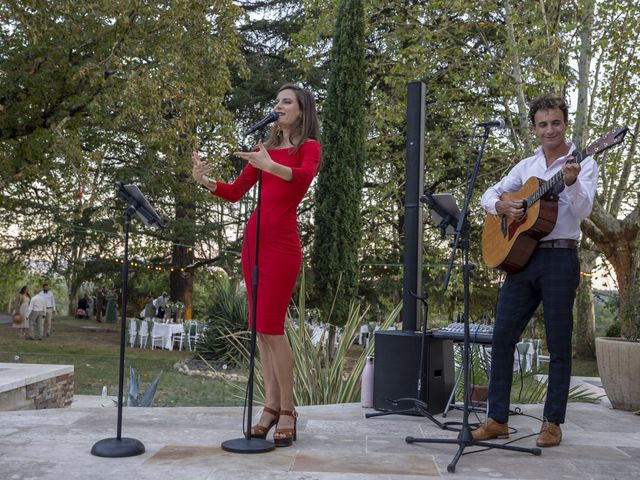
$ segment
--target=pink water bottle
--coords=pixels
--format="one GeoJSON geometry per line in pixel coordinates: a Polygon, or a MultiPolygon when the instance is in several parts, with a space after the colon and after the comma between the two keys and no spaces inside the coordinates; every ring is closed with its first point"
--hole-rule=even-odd
{"type": "Polygon", "coordinates": [[[366,360],[362,375],[361,382],[361,406],[364,408],[373,408],[373,397],[374,375],[374,356],[367,356],[366,360]]]}

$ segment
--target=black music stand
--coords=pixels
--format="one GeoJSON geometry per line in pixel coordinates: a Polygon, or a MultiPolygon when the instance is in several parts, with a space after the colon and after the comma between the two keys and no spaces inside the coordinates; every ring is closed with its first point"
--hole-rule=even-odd
{"type": "MultiPolygon", "coordinates": [[[[439,230],[441,239],[444,239],[446,235],[456,235],[456,229],[460,212],[453,196],[449,193],[438,194],[433,192],[432,187],[428,187],[420,198],[421,202],[427,205],[430,211],[431,215],[439,230]]],[[[462,379],[463,369],[461,368],[457,376],[452,390],[443,413],[444,418],[450,409],[455,408],[453,401],[458,385],[462,379]]],[[[448,421],[442,424],[448,427],[448,421]]],[[[478,411],[474,406],[472,411],[478,411]]],[[[486,408],[481,410],[486,413],[486,408]]]]}
{"type": "MultiPolygon", "coordinates": [[[[252,411],[253,403],[257,328],[256,324],[258,293],[258,259],[260,232],[261,195],[262,177],[262,170],[258,169],[258,189],[256,211],[256,225],[255,254],[252,281],[252,317],[248,380],[247,389],[247,405],[246,428],[242,437],[224,441],[221,445],[221,449],[234,453],[265,453],[275,450],[275,443],[265,439],[256,438],[251,436],[252,411]]],[[[265,124],[260,130],[260,137],[263,141],[265,124]]]]}
{"type": "MultiPolygon", "coordinates": [[[[421,400],[424,386],[423,385],[424,363],[426,344],[428,317],[428,296],[426,290],[421,297],[414,292],[410,292],[413,297],[421,301],[424,309],[424,314],[421,332],[421,341],[416,398],[398,398],[391,401],[392,405],[402,402],[411,402],[413,406],[405,409],[386,412],[366,413],[364,418],[370,418],[395,414],[402,414],[423,416],[428,418],[441,429],[449,428],[447,423],[440,422],[428,410],[429,406],[421,400]]],[[[443,238],[448,234],[451,235],[455,234],[455,226],[457,222],[459,211],[451,194],[433,194],[429,187],[420,198],[420,201],[428,206],[443,238]]]]}
{"type": "Polygon", "coordinates": [[[94,444],[90,453],[95,456],[112,458],[136,456],[145,452],[145,447],[139,440],[132,438],[122,438],[122,420],[124,373],[126,315],[128,284],[128,254],[129,230],[132,213],[136,214],[146,227],[155,227],[161,229],[165,227],[165,221],[157,214],[136,185],[125,185],[119,182],[116,191],[117,195],[128,204],[123,213],[125,234],[124,247],[124,256],[122,270],[122,308],[119,365],[119,382],[117,412],[117,437],[103,439],[94,444]]]}
{"type": "Polygon", "coordinates": [[[462,211],[458,217],[455,232],[455,238],[452,248],[449,265],[444,282],[444,291],[447,289],[456,254],[458,247],[463,251],[463,287],[464,309],[463,317],[464,327],[464,341],[462,365],[464,382],[463,398],[463,421],[457,439],[425,438],[416,438],[409,436],[404,439],[408,443],[431,443],[458,444],[458,450],[451,462],[447,467],[447,471],[451,473],[455,472],[456,465],[465,448],[475,446],[523,452],[539,456],[542,451],[538,448],[526,448],[483,441],[477,441],[473,439],[469,423],[469,415],[470,393],[469,387],[470,373],[470,355],[469,314],[470,294],[469,290],[470,272],[476,267],[469,263],[470,225],[467,219],[470,203],[479,171],[480,163],[490,131],[490,126],[485,126],[482,144],[477,156],[473,172],[469,182],[462,211]]]}

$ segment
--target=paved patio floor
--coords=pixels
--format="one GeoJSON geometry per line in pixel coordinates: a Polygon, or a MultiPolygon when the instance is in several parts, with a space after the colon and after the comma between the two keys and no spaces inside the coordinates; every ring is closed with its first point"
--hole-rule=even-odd
{"type": "MultiPolygon", "coordinates": [[[[447,468],[458,449],[457,445],[425,443],[406,444],[405,436],[456,439],[457,433],[440,429],[427,418],[402,415],[393,415],[367,419],[364,415],[366,411],[356,404],[300,407],[299,434],[294,446],[263,454],[231,454],[219,448],[222,441],[242,437],[242,409],[237,407],[185,408],[124,408],[122,437],[136,438],[145,445],[146,452],[139,456],[119,459],[94,457],[90,452],[94,442],[116,435],[116,408],[102,406],[100,397],[77,397],[71,408],[33,411],[0,412],[0,480],[11,480],[189,479],[198,480],[228,479],[365,480],[382,480],[445,477],[461,479],[552,479],[581,480],[640,479],[640,416],[611,409],[602,404],[569,404],[567,423],[563,425],[564,440],[559,447],[542,450],[542,456],[492,449],[470,454],[476,447],[466,449],[453,474],[447,472],[447,468]]],[[[540,426],[539,420],[523,415],[511,417],[510,425],[517,430],[507,442],[536,433],[540,426]]],[[[542,405],[518,405],[523,414],[541,417],[542,405]]],[[[535,447],[534,435],[515,442],[518,446],[535,447]]],[[[461,421],[462,412],[452,410],[444,421],[461,421]]]]}

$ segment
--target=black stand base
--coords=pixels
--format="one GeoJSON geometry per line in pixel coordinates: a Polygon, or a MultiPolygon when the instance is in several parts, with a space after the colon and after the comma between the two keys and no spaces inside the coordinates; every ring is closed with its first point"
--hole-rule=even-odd
{"type": "Polygon", "coordinates": [[[465,448],[475,446],[480,447],[500,449],[528,453],[530,453],[536,456],[541,456],[541,448],[527,448],[482,441],[475,441],[472,436],[471,431],[468,425],[463,425],[462,430],[460,431],[457,439],[437,439],[406,437],[405,440],[408,443],[428,443],[451,444],[456,444],[460,447],[451,462],[447,467],[447,470],[450,474],[455,472],[456,465],[465,448]]]}
{"type": "Polygon", "coordinates": [[[396,402],[405,402],[409,401],[413,402],[414,406],[406,409],[395,411],[381,412],[369,413],[365,414],[365,418],[374,418],[376,417],[397,414],[425,417],[430,420],[441,429],[446,429],[447,425],[437,420],[428,410],[428,405],[421,400],[408,398],[397,399],[396,402]]]}
{"type": "Polygon", "coordinates": [[[144,445],[139,440],[131,438],[121,438],[119,439],[114,437],[101,440],[94,444],[91,450],[92,455],[101,457],[112,458],[136,456],[144,453],[145,449],[144,445]]]}
{"type": "Polygon", "coordinates": [[[402,415],[423,416],[415,407],[407,409],[395,411],[373,412],[365,414],[365,418],[373,418],[383,416],[399,414],[402,415]]]}
{"type": "Polygon", "coordinates": [[[225,441],[221,444],[221,448],[226,451],[234,453],[264,453],[272,451],[276,448],[274,443],[265,439],[253,438],[248,438],[250,439],[244,437],[225,441]]]}

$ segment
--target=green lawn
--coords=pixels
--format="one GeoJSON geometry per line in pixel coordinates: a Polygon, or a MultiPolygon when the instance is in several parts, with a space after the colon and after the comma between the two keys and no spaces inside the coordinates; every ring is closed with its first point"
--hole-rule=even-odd
{"type": "MultiPolygon", "coordinates": [[[[60,364],[75,365],[76,394],[99,395],[103,386],[107,386],[109,394],[115,396],[117,392],[120,336],[118,324],[99,324],[94,321],[80,320],[66,317],[55,320],[52,336],[44,341],[30,341],[18,338],[17,331],[9,325],[0,325],[0,362],[12,362],[60,364]],[[103,331],[91,330],[96,327],[103,331]]],[[[143,390],[162,371],[162,375],[155,398],[155,406],[209,406],[240,405],[244,402],[238,395],[242,395],[244,386],[238,390],[220,380],[215,380],[199,376],[187,376],[174,369],[175,362],[191,359],[195,354],[186,352],[131,348],[127,346],[125,352],[125,389],[126,393],[130,365],[140,374],[143,390]]],[[[572,374],[576,376],[599,376],[595,360],[575,360],[573,362],[572,374]]],[[[354,362],[361,351],[362,346],[354,345],[347,355],[347,362],[354,362]]],[[[522,387],[516,378],[511,393],[517,398],[522,387]]],[[[525,379],[525,390],[531,383],[531,379],[525,379]]]]}
{"type": "MultiPolygon", "coordinates": [[[[32,341],[18,338],[17,331],[9,325],[0,325],[0,362],[13,362],[75,365],[75,394],[100,395],[103,385],[107,386],[109,395],[116,395],[118,382],[119,350],[120,332],[117,324],[99,324],[94,321],[81,320],[65,317],[54,321],[52,336],[42,341],[32,341]],[[99,327],[102,331],[95,331],[83,327],[99,327]]],[[[130,365],[141,375],[142,390],[162,371],[162,375],[155,398],[155,406],[207,406],[242,405],[243,399],[236,398],[239,391],[221,381],[198,376],[186,376],[173,369],[176,362],[192,358],[195,354],[188,352],[142,349],[137,347],[131,348],[127,346],[125,353],[125,394],[127,390],[130,365]]]]}

